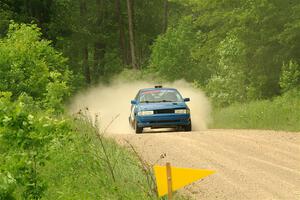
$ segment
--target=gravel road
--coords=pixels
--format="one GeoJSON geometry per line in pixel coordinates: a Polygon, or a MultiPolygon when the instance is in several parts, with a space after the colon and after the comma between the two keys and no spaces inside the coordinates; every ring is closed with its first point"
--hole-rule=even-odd
{"type": "Polygon", "coordinates": [[[181,192],[189,194],[194,199],[203,199],[207,200],[214,199],[246,200],[251,199],[266,200],[271,199],[300,200],[300,133],[296,133],[258,130],[207,130],[188,133],[178,132],[150,132],[140,135],[131,134],[113,135],[118,142],[125,144],[123,140],[127,140],[135,147],[145,160],[152,164],[159,164],[164,165],[168,160],[172,166],[190,168],[199,168],[216,170],[215,174],[182,189],[181,192]],[[166,157],[160,160],[160,156],[165,153],[166,157]]]}

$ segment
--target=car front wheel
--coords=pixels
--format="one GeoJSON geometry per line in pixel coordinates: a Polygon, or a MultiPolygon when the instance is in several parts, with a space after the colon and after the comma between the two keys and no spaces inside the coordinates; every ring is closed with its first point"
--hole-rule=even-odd
{"type": "Polygon", "coordinates": [[[189,132],[192,130],[192,125],[190,124],[185,126],[184,127],[184,131],[189,132]]]}
{"type": "Polygon", "coordinates": [[[139,134],[143,132],[143,127],[139,127],[136,121],[135,122],[135,133],[139,134]]]}

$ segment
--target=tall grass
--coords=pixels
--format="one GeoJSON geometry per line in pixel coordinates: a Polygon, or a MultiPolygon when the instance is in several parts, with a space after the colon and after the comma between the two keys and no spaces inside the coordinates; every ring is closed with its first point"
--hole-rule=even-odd
{"type": "MultiPolygon", "coordinates": [[[[76,132],[70,140],[62,142],[57,142],[57,145],[53,144],[50,150],[50,155],[51,159],[46,164],[41,173],[44,180],[48,183],[46,192],[43,199],[47,199],[51,200],[56,199],[72,200],[77,199],[105,200],[122,199],[134,200],[139,199],[141,200],[166,199],[166,197],[158,198],[156,192],[155,180],[151,169],[152,167],[138,155],[133,146],[129,149],[120,146],[113,140],[102,136],[97,127],[91,126],[91,122],[81,119],[74,121],[74,131],[76,132]]],[[[188,197],[184,197],[177,192],[174,199],[188,199],[188,197]]]]}
{"type": "Polygon", "coordinates": [[[124,147],[117,145],[114,140],[106,138],[97,126],[97,121],[92,121],[87,115],[80,112],[73,117],[65,116],[63,114],[55,115],[51,112],[40,109],[30,98],[23,97],[15,101],[10,101],[10,93],[0,93],[0,200],[27,199],[79,199],[150,199],[158,199],[155,188],[155,182],[152,171],[152,166],[148,164],[140,157],[136,151],[131,151],[124,147]]]}
{"type": "Polygon", "coordinates": [[[106,138],[102,138],[102,144],[95,132],[94,128],[89,126],[86,122],[81,120],[74,122],[76,132],[70,140],[62,142],[57,142],[57,146],[55,143],[50,151],[50,159],[41,172],[44,180],[49,184],[44,199],[115,199],[157,199],[156,195],[147,185],[145,177],[136,157],[127,150],[119,146],[113,141],[106,138]],[[110,170],[101,145],[104,145],[105,150],[113,168],[114,178],[110,170]]]}
{"type": "Polygon", "coordinates": [[[300,96],[299,91],[294,91],[281,96],[276,98],[272,100],[268,100],[256,101],[248,103],[242,104],[235,104],[225,108],[220,108],[214,109],[213,114],[213,122],[210,126],[210,128],[226,128],[249,129],[270,129],[275,130],[296,131],[300,131],[300,96]]]}

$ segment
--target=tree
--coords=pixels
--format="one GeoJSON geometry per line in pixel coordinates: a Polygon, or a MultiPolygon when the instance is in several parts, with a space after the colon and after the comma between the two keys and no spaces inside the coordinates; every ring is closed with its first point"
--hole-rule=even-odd
{"type": "Polygon", "coordinates": [[[164,0],[164,11],[163,24],[163,28],[162,32],[165,33],[167,29],[168,25],[168,0],[164,0]]]}
{"type": "MultiPolygon", "coordinates": [[[[193,18],[190,28],[193,33],[197,36],[197,40],[190,50],[190,55],[186,63],[193,62],[197,63],[193,68],[195,69],[200,66],[208,71],[203,79],[202,75],[195,79],[203,88],[209,82],[209,95],[220,94],[225,94],[229,95],[227,99],[230,104],[236,101],[248,101],[258,99],[270,98],[281,93],[279,83],[281,67],[283,63],[288,63],[291,59],[299,64],[299,45],[295,45],[299,42],[299,14],[300,6],[299,2],[292,0],[285,1],[281,0],[269,0],[265,1],[253,0],[249,1],[231,0],[220,1],[216,0],[201,1],[191,0],[185,1],[177,0],[171,2],[176,2],[189,10],[189,13],[182,12],[180,19],[192,14],[193,18]],[[227,60],[220,52],[220,47],[227,50],[224,52],[235,52],[229,49],[234,47],[230,43],[228,38],[234,36],[238,44],[242,44],[242,51],[236,54],[229,54],[227,60]],[[230,82],[239,85],[239,88],[233,89],[225,84],[230,82]],[[227,66],[226,71],[224,71],[224,66],[227,66]],[[218,84],[219,88],[215,90],[218,84]]],[[[165,48],[165,51],[172,51],[171,49],[165,48]]]]}
{"type": "Polygon", "coordinates": [[[193,58],[191,52],[197,41],[191,27],[192,23],[191,17],[186,17],[175,27],[168,29],[166,33],[160,36],[153,45],[152,50],[149,67],[152,74],[156,74],[160,77],[166,80],[171,81],[177,80],[182,78],[187,80],[192,81],[198,77],[203,71],[197,65],[197,64],[193,58]]]}
{"type": "Polygon", "coordinates": [[[101,69],[101,62],[103,62],[103,60],[105,53],[105,45],[103,41],[103,35],[100,31],[102,26],[102,20],[104,13],[105,6],[105,2],[101,0],[96,0],[96,21],[95,26],[98,28],[95,28],[95,35],[94,50],[93,71],[94,73],[99,72],[99,74],[103,75],[103,69],[101,69]]]}
{"type": "Polygon", "coordinates": [[[216,104],[223,106],[228,105],[235,102],[243,102],[247,100],[247,93],[249,88],[250,88],[247,84],[247,72],[245,68],[246,57],[245,56],[245,46],[236,36],[232,34],[228,34],[228,36],[222,41],[217,49],[217,51],[220,57],[219,61],[219,65],[218,74],[214,74],[206,86],[207,91],[216,104]]]}
{"type": "Polygon", "coordinates": [[[295,89],[300,89],[300,65],[296,62],[292,60],[289,63],[285,64],[283,64],[281,72],[280,81],[279,83],[281,88],[282,92],[286,92],[295,89]]]}
{"type": "Polygon", "coordinates": [[[126,48],[125,43],[125,38],[124,25],[122,16],[121,11],[122,13],[120,0],[115,0],[116,12],[115,10],[116,15],[116,19],[118,24],[119,34],[119,44],[120,52],[123,63],[124,64],[128,64],[126,48]]]}
{"type": "Polygon", "coordinates": [[[14,99],[24,93],[31,97],[37,101],[43,102],[44,106],[53,105],[53,107],[58,108],[64,99],[69,95],[70,89],[69,85],[71,76],[67,66],[67,60],[51,46],[49,41],[41,39],[40,29],[35,25],[16,24],[12,23],[9,28],[8,34],[4,39],[0,40],[0,91],[10,91],[14,99]]]}
{"type": "MultiPolygon", "coordinates": [[[[89,59],[89,54],[88,45],[87,41],[84,40],[81,45],[82,45],[82,66],[84,70],[85,79],[87,84],[90,84],[91,82],[91,77],[89,64],[88,57],[89,59]]],[[[79,0],[80,2],[80,14],[82,22],[82,26],[87,20],[87,9],[86,0],[79,0]]]]}
{"type": "Polygon", "coordinates": [[[130,46],[131,58],[131,62],[133,69],[138,69],[137,60],[136,62],[135,47],[134,33],[133,20],[133,13],[132,0],[127,0],[127,4],[128,20],[128,28],[129,34],[130,46]]]}

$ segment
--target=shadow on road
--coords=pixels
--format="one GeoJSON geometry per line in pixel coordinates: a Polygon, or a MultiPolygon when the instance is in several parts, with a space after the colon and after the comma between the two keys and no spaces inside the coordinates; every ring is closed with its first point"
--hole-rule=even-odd
{"type": "Polygon", "coordinates": [[[174,132],[178,132],[180,131],[175,128],[164,128],[154,129],[148,128],[144,128],[143,133],[163,133],[174,132]]]}

